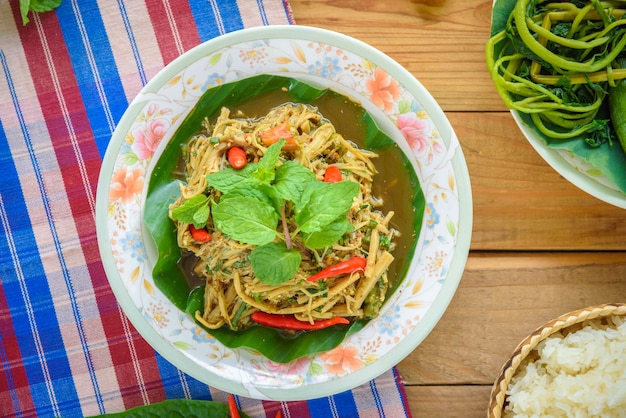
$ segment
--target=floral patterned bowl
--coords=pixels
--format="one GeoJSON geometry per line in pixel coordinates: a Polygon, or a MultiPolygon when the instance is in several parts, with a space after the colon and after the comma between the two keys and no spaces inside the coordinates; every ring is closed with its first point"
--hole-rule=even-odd
{"type": "Polygon", "coordinates": [[[378,376],[402,360],[429,334],[447,307],[457,288],[468,256],[472,222],[472,202],[468,172],[456,135],[441,109],[423,86],[407,71],[381,52],[352,38],[325,30],[299,26],[269,26],[233,32],[202,44],[174,61],[149,82],[129,107],[117,127],[103,161],[97,196],[97,227],[102,259],[112,288],[122,308],[143,337],[163,356],[183,371],[216,388],[241,395],[261,399],[288,400],[317,398],[350,389],[378,376]],[[406,277],[375,319],[331,351],[302,358],[287,364],[277,364],[250,350],[226,348],[196,325],[191,318],[177,309],[155,286],[151,275],[155,251],[142,219],[145,190],[152,166],[177,128],[206,89],[257,74],[276,74],[297,78],[319,87],[327,87],[358,100],[407,156],[412,164],[426,199],[425,215],[414,255],[406,277]]]}

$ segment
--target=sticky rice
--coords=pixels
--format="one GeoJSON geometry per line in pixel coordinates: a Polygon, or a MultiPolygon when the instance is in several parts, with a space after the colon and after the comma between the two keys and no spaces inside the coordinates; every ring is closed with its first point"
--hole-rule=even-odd
{"type": "Polygon", "coordinates": [[[540,416],[563,417],[626,417],[626,317],[614,316],[601,320],[583,322],[574,329],[568,329],[552,335],[538,344],[535,350],[522,362],[508,387],[506,404],[503,417],[535,417],[540,416]]]}

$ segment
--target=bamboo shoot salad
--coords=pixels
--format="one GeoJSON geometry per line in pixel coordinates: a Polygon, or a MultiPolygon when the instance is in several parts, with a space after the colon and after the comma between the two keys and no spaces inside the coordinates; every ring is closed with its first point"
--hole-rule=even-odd
{"type": "Polygon", "coordinates": [[[389,225],[394,212],[382,213],[380,199],[372,195],[372,182],[376,170],[372,162],[377,154],[359,148],[342,136],[313,106],[289,103],[277,107],[261,118],[234,117],[229,109],[223,108],[215,123],[205,119],[202,132],[193,137],[186,148],[186,181],[181,183],[181,195],[170,207],[169,216],[176,223],[178,246],[186,253],[194,255],[193,272],[205,282],[203,311],[195,312],[196,320],[209,329],[224,327],[239,331],[255,324],[290,330],[313,330],[340,324],[347,324],[356,319],[376,316],[384,300],[389,284],[387,271],[393,260],[394,240],[400,233],[389,225]]]}

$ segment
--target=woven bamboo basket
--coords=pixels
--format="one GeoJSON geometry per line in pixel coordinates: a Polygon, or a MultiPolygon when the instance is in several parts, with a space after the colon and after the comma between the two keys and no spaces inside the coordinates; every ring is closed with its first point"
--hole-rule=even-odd
{"type": "Polygon", "coordinates": [[[488,418],[501,418],[506,404],[506,392],[509,384],[523,360],[536,348],[539,343],[553,334],[562,330],[566,333],[568,328],[589,320],[599,319],[616,315],[621,316],[626,315],[626,303],[613,303],[594,306],[570,312],[550,321],[537,329],[527,337],[518,345],[502,368],[500,373],[493,386],[491,391],[489,408],[487,413],[488,418]]]}

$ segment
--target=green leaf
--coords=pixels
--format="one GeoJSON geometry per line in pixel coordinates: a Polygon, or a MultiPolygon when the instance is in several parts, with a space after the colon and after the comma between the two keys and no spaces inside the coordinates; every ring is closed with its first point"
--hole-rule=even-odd
{"type": "Polygon", "coordinates": [[[295,219],[302,232],[309,233],[317,232],[335,220],[339,215],[344,214],[349,210],[353,202],[354,197],[358,194],[360,186],[356,182],[350,181],[343,181],[335,183],[329,183],[321,182],[309,183],[305,188],[300,203],[296,208],[296,214],[295,219]]]}
{"type": "Polygon", "coordinates": [[[172,212],[172,218],[181,222],[189,224],[194,224],[195,227],[200,228],[204,226],[208,219],[210,212],[208,204],[209,200],[203,193],[192,197],[176,208],[172,212]]]}
{"type": "Polygon", "coordinates": [[[207,175],[206,178],[209,185],[210,186],[223,193],[228,193],[235,189],[244,185],[255,185],[260,183],[258,179],[252,176],[252,173],[258,170],[258,163],[252,163],[246,165],[242,170],[236,170],[230,167],[207,175]]]}
{"type": "MultiPolygon", "coordinates": [[[[228,404],[211,401],[184,399],[171,399],[148,405],[140,406],[135,407],[122,412],[99,415],[97,417],[115,418],[141,418],[164,417],[183,417],[198,418],[202,417],[221,418],[227,418],[231,417],[228,404]]],[[[242,418],[246,418],[249,416],[240,410],[240,414],[242,418]]]]}
{"type": "Polygon", "coordinates": [[[30,21],[27,15],[28,15],[29,11],[37,12],[38,13],[51,11],[60,6],[62,0],[20,0],[20,13],[22,17],[23,25],[26,25],[30,21]]]}
{"type": "Polygon", "coordinates": [[[269,204],[251,196],[234,196],[234,197],[222,198],[221,202],[212,205],[213,220],[216,227],[222,232],[233,239],[245,243],[255,245],[263,245],[273,241],[276,236],[276,229],[279,217],[275,209],[269,204]]]}
{"type": "Polygon", "coordinates": [[[345,215],[340,215],[337,219],[326,226],[320,231],[315,232],[308,234],[303,234],[305,247],[314,249],[321,249],[336,243],[345,233],[353,231],[354,229],[353,225],[348,221],[345,215]]]}
{"type": "Polygon", "coordinates": [[[258,179],[263,183],[269,183],[273,181],[275,177],[275,167],[278,162],[282,147],[286,142],[283,138],[269,147],[268,148],[263,156],[258,163],[258,169],[252,175],[258,179]]]}
{"type": "Polygon", "coordinates": [[[250,253],[250,261],[255,275],[258,280],[266,284],[273,285],[279,285],[292,278],[297,272],[299,268],[301,260],[301,256],[300,252],[292,249],[287,249],[283,242],[275,243],[274,242],[261,246],[257,247],[250,253]]]}
{"type": "Polygon", "coordinates": [[[30,10],[37,12],[44,12],[51,11],[60,6],[62,0],[30,0],[29,3],[30,10]]]}
{"type": "Polygon", "coordinates": [[[270,204],[275,209],[277,213],[280,213],[280,209],[283,204],[283,201],[277,192],[275,188],[267,184],[260,184],[256,185],[248,184],[242,184],[227,194],[227,198],[238,196],[249,196],[254,197],[263,202],[270,204]]]}
{"type": "Polygon", "coordinates": [[[295,161],[289,160],[285,162],[276,170],[276,174],[274,186],[276,189],[279,196],[286,200],[289,200],[293,202],[298,202],[306,185],[311,182],[316,180],[315,174],[309,169],[295,161]]]}

